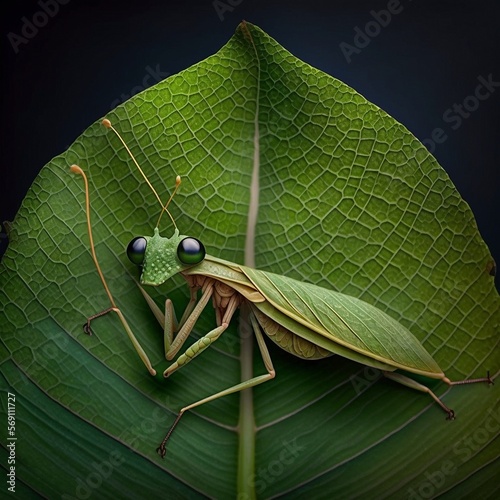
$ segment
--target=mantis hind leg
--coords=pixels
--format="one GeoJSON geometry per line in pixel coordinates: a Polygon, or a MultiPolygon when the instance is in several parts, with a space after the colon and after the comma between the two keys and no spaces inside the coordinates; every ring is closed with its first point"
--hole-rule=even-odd
{"type": "MultiPolygon", "coordinates": [[[[401,384],[416,390],[429,394],[434,400],[447,414],[447,419],[452,420],[455,418],[455,412],[444,404],[439,397],[435,395],[433,391],[427,387],[404,375],[398,373],[383,371],[384,376],[401,384]]],[[[493,384],[493,382],[488,371],[487,376],[488,377],[451,382],[446,376],[441,379],[450,386],[457,385],[462,385],[476,383],[482,383],[486,382],[489,384],[493,384]]]]}
{"type": "MultiPolygon", "coordinates": [[[[266,374],[254,377],[189,405],[181,409],[177,417],[157,450],[157,451],[163,459],[167,451],[165,447],[175,428],[182,416],[185,412],[196,407],[224,396],[250,388],[263,383],[275,377],[275,370],[257,320],[252,312],[249,312],[249,318],[256,337],[259,349],[267,371],[266,374]]],[[[229,321],[225,314],[223,321],[224,330],[227,325],[224,321],[229,321]]]]}

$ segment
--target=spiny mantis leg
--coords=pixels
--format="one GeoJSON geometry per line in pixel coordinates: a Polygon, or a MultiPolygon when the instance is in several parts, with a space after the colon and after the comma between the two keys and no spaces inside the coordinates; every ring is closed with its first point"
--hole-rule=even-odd
{"type": "MultiPolygon", "coordinates": [[[[447,414],[447,419],[452,420],[455,418],[455,412],[449,408],[427,387],[404,375],[397,373],[384,371],[382,372],[385,377],[395,381],[413,389],[429,394],[447,414]]],[[[493,384],[489,371],[487,373],[487,377],[453,382],[446,377],[445,376],[442,380],[451,386],[456,385],[461,385],[475,383],[481,383],[486,382],[490,384],[493,384]]]]}
{"type": "Polygon", "coordinates": [[[156,318],[164,330],[164,344],[165,358],[168,359],[168,354],[174,339],[174,332],[177,332],[185,323],[195,306],[197,299],[197,293],[200,287],[198,286],[190,286],[190,300],[184,311],[183,315],[180,322],[177,321],[173,305],[170,299],[166,299],[165,304],[165,313],[163,313],[148,293],[138,283],[138,286],[148,305],[156,318]]]}
{"type": "MultiPolygon", "coordinates": [[[[171,345],[169,350],[166,354],[167,361],[173,359],[181,348],[191,332],[196,322],[213,294],[215,281],[212,279],[207,279],[203,285],[202,290],[202,295],[195,307],[193,307],[196,300],[196,291],[191,293],[191,299],[185,311],[181,320],[181,327],[171,345]]],[[[170,307],[173,314],[173,306],[170,307]]],[[[169,369],[176,364],[175,362],[169,369]]],[[[219,328],[222,325],[218,325],[219,328]]]]}
{"type": "MultiPolygon", "coordinates": [[[[191,277],[186,277],[190,291],[190,300],[185,309],[181,320],[177,323],[175,312],[171,300],[167,299],[165,303],[165,314],[163,314],[157,305],[145,290],[139,285],[138,285],[151,310],[164,329],[165,347],[165,356],[167,360],[172,360],[177,354],[182,347],[191,332],[193,327],[212,295],[215,282],[213,279],[206,279],[202,287],[193,284],[191,277]],[[200,288],[202,289],[202,296],[197,304],[197,293],[200,288]],[[178,332],[177,333],[174,340],[174,332],[178,332]]],[[[217,323],[218,327],[222,326],[223,320],[218,316],[217,323]]]]}
{"type": "Polygon", "coordinates": [[[482,383],[486,382],[490,385],[494,385],[494,382],[490,375],[490,371],[487,371],[487,375],[488,376],[474,379],[468,379],[456,381],[451,381],[447,378],[446,377],[444,381],[450,386],[459,385],[463,385],[477,383],[482,383]]]}
{"type": "MultiPolygon", "coordinates": [[[[231,298],[229,302],[223,319],[220,325],[206,334],[192,345],[171,364],[164,372],[164,377],[167,378],[175,371],[192,360],[218,339],[228,326],[236,309],[240,303],[239,295],[235,293],[231,298]]],[[[197,305],[176,338],[176,340],[183,336],[182,343],[183,343],[191,331],[195,323],[212,295],[214,286],[214,280],[210,279],[206,288],[197,305]]]]}
{"type": "Polygon", "coordinates": [[[180,328],[182,328],[191,314],[196,304],[197,300],[197,293],[201,287],[196,285],[192,285],[190,279],[186,278],[188,282],[190,293],[190,299],[179,322],[175,327],[174,331],[178,332],[180,328]]]}
{"type": "MultiPolygon", "coordinates": [[[[224,396],[250,388],[263,383],[275,377],[275,372],[273,364],[258,323],[253,313],[250,311],[249,316],[252,326],[264,364],[268,373],[264,375],[257,376],[250,379],[191,404],[181,409],[174,422],[157,450],[160,456],[164,459],[166,452],[166,445],[174,430],[184,413],[189,410],[196,407],[224,396]]],[[[228,320],[226,313],[222,321],[228,320]]],[[[222,326],[227,325],[224,321],[222,326]]]]}

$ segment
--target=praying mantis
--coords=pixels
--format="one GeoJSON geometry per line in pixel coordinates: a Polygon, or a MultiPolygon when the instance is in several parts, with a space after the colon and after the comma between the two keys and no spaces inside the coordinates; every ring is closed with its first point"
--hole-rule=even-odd
{"type": "MultiPolygon", "coordinates": [[[[396,370],[440,380],[450,386],[482,382],[493,383],[489,373],[484,378],[450,381],[429,353],[409,330],[386,313],[360,299],[287,277],[233,263],[207,254],[203,243],[194,237],[181,235],[168,208],[181,182],[180,177],[176,177],[176,185],[167,203],[163,202],[121,136],[107,118],[102,123],[105,127],[115,133],[161,206],[160,214],[152,237],[139,236],[133,239],[127,247],[128,259],[141,269],[140,290],[156,318],[163,327],[165,359],[172,362],[162,374],[167,378],[194,359],[221,337],[231,321],[236,310],[244,304],[266,370],[265,374],[256,376],[186,406],[182,408],[156,451],[165,458],[167,443],[182,416],[186,411],[219,398],[267,382],[275,377],[275,371],[263,333],[288,353],[306,360],[317,360],[336,354],[366,366],[380,370],[384,376],[408,387],[428,394],[446,413],[448,419],[454,419],[454,413],[429,388],[396,370]],[[160,286],[179,272],[185,278],[190,292],[190,298],[181,319],[177,321],[172,302],[166,298],[164,314],[141,285],[160,286]],[[202,312],[211,300],[215,311],[216,326],[178,355],[202,312]],[[166,211],[175,227],[171,238],[160,236],[159,227],[162,216],[166,211]]],[[[88,318],[84,327],[85,333],[92,334],[91,322],[110,312],[116,313],[141,360],[151,375],[158,374],[110,292],[95,253],[90,214],[90,198],[87,178],[80,166],[72,165],[70,171],[83,177],[85,189],[87,227],[93,261],[111,303],[110,307],[88,318]]]]}

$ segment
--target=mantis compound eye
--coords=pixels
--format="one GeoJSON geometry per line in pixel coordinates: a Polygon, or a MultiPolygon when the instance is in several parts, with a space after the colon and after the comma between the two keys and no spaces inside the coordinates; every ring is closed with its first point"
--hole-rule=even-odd
{"type": "Polygon", "coordinates": [[[147,243],[146,239],[143,237],[137,237],[132,239],[129,244],[127,248],[127,255],[130,261],[138,266],[142,266],[144,261],[145,254],[147,243]]]}
{"type": "Polygon", "coordinates": [[[185,237],[179,244],[177,249],[177,253],[179,260],[183,263],[192,265],[200,263],[205,257],[206,252],[204,246],[198,239],[190,237],[185,237]]]}

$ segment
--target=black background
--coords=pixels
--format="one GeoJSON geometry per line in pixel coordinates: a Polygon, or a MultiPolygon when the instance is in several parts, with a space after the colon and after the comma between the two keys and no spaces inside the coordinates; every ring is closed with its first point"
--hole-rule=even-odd
{"type": "MultiPolygon", "coordinates": [[[[3,3],[1,7],[2,61],[2,127],[0,220],[12,220],[26,192],[42,166],[64,150],[95,120],[137,91],[157,82],[145,76],[156,70],[161,72],[160,79],[189,67],[215,52],[227,42],[242,19],[256,24],[299,58],[345,82],[400,121],[422,141],[431,137],[434,128],[442,128],[448,138],[432,150],[474,212],[482,235],[496,260],[500,262],[500,238],[498,228],[500,205],[498,194],[500,86],[455,130],[443,118],[443,113],[473,94],[480,76],[500,82],[500,8],[494,0],[474,4],[468,1],[422,1],[400,0],[400,11],[349,63],[339,46],[343,42],[354,45],[355,27],[362,29],[373,19],[371,11],[380,11],[396,0],[350,1],[325,1],[219,0],[231,8],[219,15],[212,0],[178,2],[138,2],[65,0],[53,17],[48,17],[36,34],[14,49],[8,34],[21,35],[27,20],[44,21],[42,0],[3,3]]],[[[0,255],[5,251],[7,240],[2,234],[0,255]]],[[[44,0],[54,8],[54,0],[44,0]]]]}

